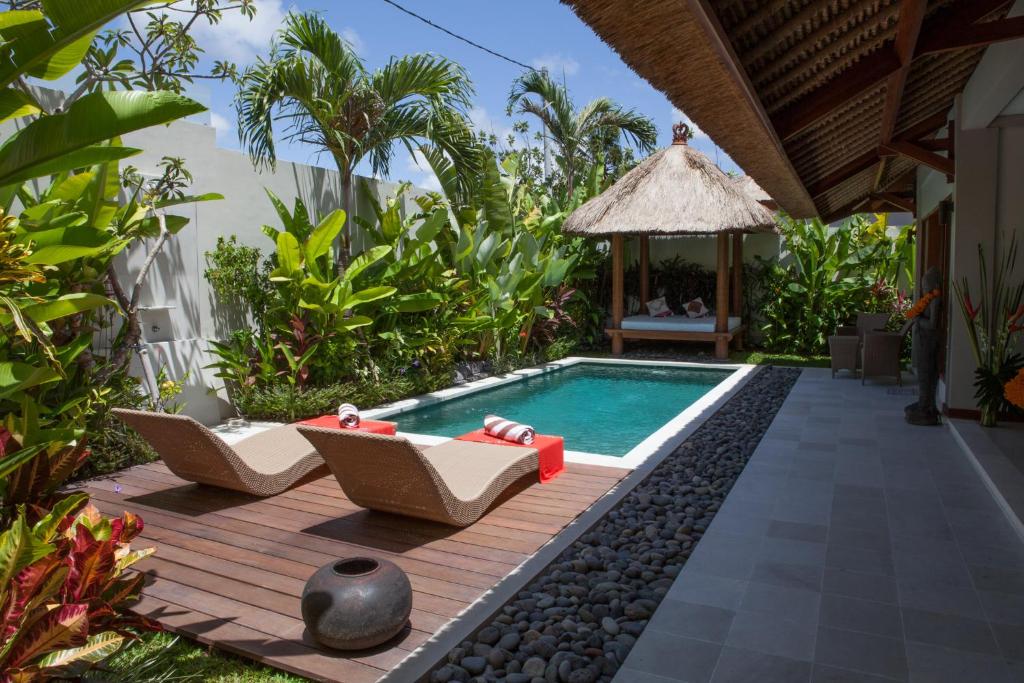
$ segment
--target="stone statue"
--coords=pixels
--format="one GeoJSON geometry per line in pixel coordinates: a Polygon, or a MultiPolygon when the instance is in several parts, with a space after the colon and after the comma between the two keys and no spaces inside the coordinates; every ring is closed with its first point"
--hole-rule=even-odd
{"type": "MultiPolygon", "coordinates": [[[[918,401],[905,407],[905,418],[908,423],[916,425],[940,425],[939,412],[935,404],[935,395],[937,386],[940,343],[941,294],[932,298],[914,320],[914,331],[913,340],[918,382],[918,401]]],[[[922,275],[920,285],[922,297],[932,292],[940,291],[942,281],[940,271],[934,265],[922,275]]]]}

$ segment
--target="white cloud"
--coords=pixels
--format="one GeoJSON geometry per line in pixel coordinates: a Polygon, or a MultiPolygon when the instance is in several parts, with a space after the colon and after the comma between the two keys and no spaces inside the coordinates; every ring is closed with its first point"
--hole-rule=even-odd
{"type": "Polygon", "coordinates": [[[406,170],[416,175],[410,177],[410,181],[417,187],[438,192],[442,191],[441,183],[420,151],[416,150],[414,153],[406,158],[406,170]]]}
{"type": "Polygon", "coordinates": [[[365,44],[361,37],[354,28],[348,27],[344,27],[340,33],[341,37],[351,46],[355,53],[362,57],[365,57],[365,44]]]}
{"type": "MultiPolygon", "coordinates": [[[[513,133],[513,127],[504,121],[494,119],[484,107],[476,106],[469,110],[468,117],[473,128],[482,133],[495,135],[502,146],[506,144],[509,135],[513,133]]],[[[518,140],[514,140],[512,147],[514,148],[518,145],[518,140]]]]}
{"type": "Polygon", "coordinates": [[[225,12],[219,24],[211,25],[204,21],[198,21],[193,30],[198,43],[212,59],[225,59],[244,65],[252,62],[258,56],[266,55],[275,32],[282,26],[287,10],[283,4],[283,0],[253,0],[257,12],[251,21],[237,10],[225,12]]]}
{"type": "Polygon", "coordinates": [[[210,112],[210,125],[215,129],[218,143],[225,139],[235,142],[235,132],[236,128],[235,121],[211,109],[210,112]]]}
{"type": "Polygon", "coordinates": [[[531,65],[538,69],[547,69],[552,78],[557,79],[563,76],[570,77],[576,75],[580,69],[580,63],[573,58],[564,56],[560,53],[544,55],[533,59],[531,65]]]}
{"type": "Polygon", "coordinates": [[[709,136],[681,110],[673,107],[671,115],[672,124],[681,122],[687,124],[691,130],[692,139],[697,140],[710,140],[709,136]]]}

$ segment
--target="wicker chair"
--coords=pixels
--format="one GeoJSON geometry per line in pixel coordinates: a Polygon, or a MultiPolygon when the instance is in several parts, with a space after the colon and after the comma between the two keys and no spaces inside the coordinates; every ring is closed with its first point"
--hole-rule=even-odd
{"type": "Polygon", "coordinates": [[[453,440],[421,450],[402,437],[372,434],[299,425],[298,430],[321,454],[347,497],[356,504],[366,508],[435,521],[464,528],[476,522],[508,487],[527,474],[536,475],[539,465],[538,449],[531,447],[508,446],[453,440]]]}
{"type": "Polygon", "coordinates": [[[903,342],[913,323],[909,319],[898,332],[875,331],[866,333],[863,338],[861,353],[861,377],[863,385],[867,377],[895,377],[898,386],[902,386],[902,373],[901,354],[903,342]]]}
{"type": "Polygon", "coordinates": [[[834,378],[837,371],[846,369],[856,373],[860,366],[861,350],[864,337],[866,333],[884,329],[889,319],[889,315],[884,313],[858,313],[854,325],[839,326],[835,334],[828,338],[830,352],[832,377],[834,378]]]}
{"type": "Polygon", "coordinates": [[[114,408],[113,413],[147,440],[173,474],[187,481],[234,490],[261,497],[274,496],[290,488],[328,474],[328,468],[316,450],[299,433],[295,425],[279,426],[248,437],[232,445],[227,444],[205,426],[188,416],[114,408]]]}

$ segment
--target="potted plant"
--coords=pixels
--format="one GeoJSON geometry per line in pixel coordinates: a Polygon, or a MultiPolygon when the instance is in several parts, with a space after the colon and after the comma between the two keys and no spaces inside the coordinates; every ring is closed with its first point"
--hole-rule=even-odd
{"type": "Polygon", "coordinates": [[[954,289],[966,327],[977,366],[975,373],[976,398],[981,414],[980,422],[984,426],[996,426],[999,408],[1010,407],[1004,388],[1024,366],[1024,357],[1014,351],[1018,339],[1024,327],[1024,282],[1008,284],[1016,265],[1017,249],[1016,240],[1011,238],[1002,260],[997,260],[990,281],[984,251],[979,243],[978,249],[980,286],[979,299],[976,306],[972,299],[970,287],[966,277],[958,283],[954,282],[954,289]]]}

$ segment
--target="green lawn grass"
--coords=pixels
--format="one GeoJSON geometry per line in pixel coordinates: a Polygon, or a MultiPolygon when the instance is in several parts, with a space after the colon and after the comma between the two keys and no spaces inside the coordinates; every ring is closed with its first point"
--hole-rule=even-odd
{"type": "Polygon", "coordinates": [[[756,350],[748,350],[746,351],[734,351],[730,354],[730,358],[733,362],[760,365],[770,365],[804,367],[830,367],[830,356],[803,355],[793,354],[782,354],[756,350]]]}
{"type": "Polygon", "coordinates": [[[141,641],[130,646],[111,659],[104,667],[110,673],[109,677],[102,675],[96,680],[136,681],[141,680],[158,682],[199,681],[214,683],[302,683],[308,680],[238,657],[209,648],[190,640],[167,633],[145,634],[141,641]]]}

